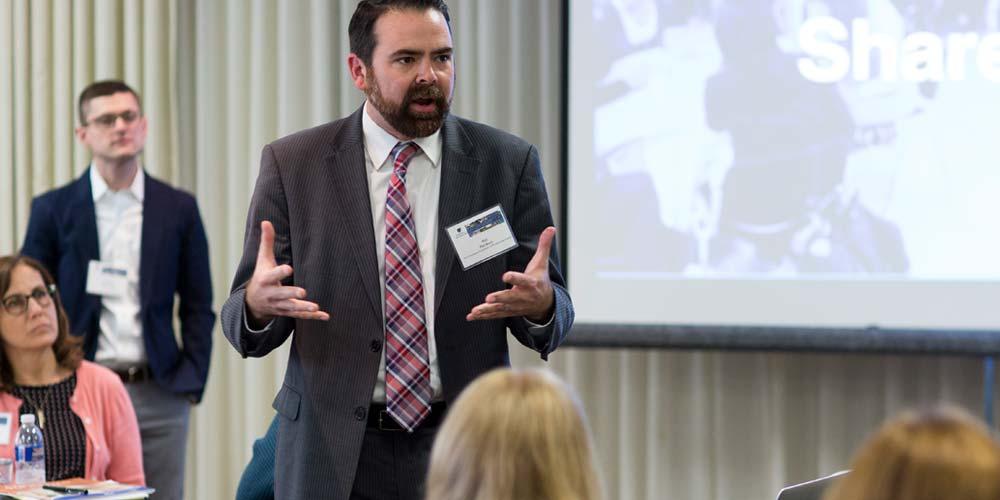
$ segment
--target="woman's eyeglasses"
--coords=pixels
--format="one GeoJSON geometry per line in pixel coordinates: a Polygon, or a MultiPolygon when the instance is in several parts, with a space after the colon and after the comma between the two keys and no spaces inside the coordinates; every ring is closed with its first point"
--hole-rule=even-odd
{"type": "Polygon", "coordinates": [[[56,285],[52,284],[47,287],[37,287],[32,290],[30,294],[12,294],[2,299],[2,305],[8,314],[15,316],[23,314],[28,308],[29,299],[33,299],[42,307],[48,307],[52,302],[52,298],[56,291],[56,285]]]}

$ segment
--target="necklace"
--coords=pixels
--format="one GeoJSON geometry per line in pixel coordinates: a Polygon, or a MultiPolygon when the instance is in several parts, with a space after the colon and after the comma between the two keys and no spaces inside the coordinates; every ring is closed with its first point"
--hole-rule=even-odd
{"type": "Polygon", "coordinates": [[[21,395],[35,408],[35,412],[38,420],[39,427],[44,431],[45,423],[44,407],[48,402],[53,388],[56,384],[48,386],[45,390],[40,404],[36,403],[34,399],[28,394],[27,386],[21,386],[19,387],[21,395]]]}

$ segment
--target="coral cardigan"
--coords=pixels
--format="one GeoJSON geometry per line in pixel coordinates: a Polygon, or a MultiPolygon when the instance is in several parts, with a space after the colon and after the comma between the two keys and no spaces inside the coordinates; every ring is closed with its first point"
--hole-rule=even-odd
{"type": "MultiPolygon", "coordinates": [[[[70,408],[82,421],[86,436],[85,473],[87,478],[98,480],[110,479],[123,483],[145,486],[140,436],[136,415],[129,396],[119,377],[107,368],[84,360],[76,372],[77,383],[69,402],[70,408]]],[[[7,392],[0,392],[0,413],[7,414],[11,423],[6,443],[0,435],[0,457],[14,458],[14,444],[19,426],[19,409],[23,401],[7,392]]]]}

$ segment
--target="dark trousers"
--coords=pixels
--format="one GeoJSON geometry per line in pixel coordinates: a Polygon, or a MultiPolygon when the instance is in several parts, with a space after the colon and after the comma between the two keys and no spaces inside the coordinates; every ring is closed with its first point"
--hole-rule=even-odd
{"type": "Polygon", "coordinates": [[[366,429],[358,466],[350,498],[352,500],[423,500],[425,477],[428,469],[430,453],[438,427],[418,428],[413,434],[402,431],[382,431],[371,428],[366,429]]]}

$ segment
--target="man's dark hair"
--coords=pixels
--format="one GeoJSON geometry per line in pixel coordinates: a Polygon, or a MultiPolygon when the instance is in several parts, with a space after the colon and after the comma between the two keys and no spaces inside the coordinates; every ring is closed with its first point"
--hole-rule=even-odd
{"type": "Polygon", "coordinates": [[[371,66],[372,62],[372,56],[376,43],[374,31],[374,26],[378,18],[390,10],[414,10],[423,11],[429,9],[434,9],[442,13],[451,32],[450,19],[447,5],[444,0],[361,0],[358,5],[351,19],[348,27],[350,48],[351,52],[358,56],[366,65],[371,66]]]}
{"type": "Polygon", "coordinates": [[[99,97],[107,96],[123,92],[131,93],[135,98],[139,106],[139,112],[142,113],[142,106],[141,99],[138,93],[128,85],[120,80],[105,80],[92,83],[85,88],[81,93],[78,100],[78,110],[80,125],[87,125],[87,114],[89,106],[89,102],[93,99],[99,97]]]}

